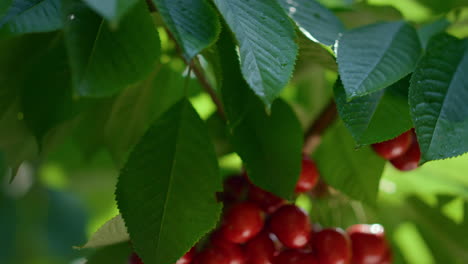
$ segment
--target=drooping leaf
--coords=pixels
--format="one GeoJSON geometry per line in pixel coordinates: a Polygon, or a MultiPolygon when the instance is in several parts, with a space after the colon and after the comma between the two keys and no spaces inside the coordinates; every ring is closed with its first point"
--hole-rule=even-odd
{"type": "Polygon", "coordinates": [[[100,0],[83,0],[86,4],[98,13],[109,21],[116,23],[135,6],[138,1],[136,0],[108,0],[104,1],[100,0]]]}
{"type": "Polygon", "coordinates": [[[269,108],[274,100],[289,81],[293,71],[298,48],[295,42],[295,34],[293,25],[278,3],[274,0],[215,0],[214,2],[230,28],[233,32],[239,44],[239,52],[242,72],[245,79],[250,87],[261,99],[265,104],[269,108]]]}
{"type": "Polygon", "coordinates": [[[116,244],[127,241],[130,239],[123,219],[121,215],[119,214],[108,221],[97,230],[82,247],[78,248],[93,248],[113,245],[116,244]]]}
{"type": "Polygon", "coordinates": [[[9,8],[6,12],[0,19],[0,37],[5,36],[15,35],[29,33],[48,32],[57,30],[63,27],[61,7],[61,0],[14,0],[9,8]]]}
{"type": "Polygon", "coordinates": [[[216,156],[204,123],[187,100],[183,99],[168,110],[147,132],[133,150],[119,177],[116,193],[117,202],[127,227],[135,249],[146,264],[173,263],[186,252],[206,233],[215,227],[221,210],[221,205],[216,202],[215,193],[221,190],[221,183],[216,156]]]}
{"type": "Polygon", "coordinates": [[[70,0],[66,6],[65,36],[73,77],[74,87],[78,94],[85,96],[106,96],[114,94],[128,85],[135,83],[144,78],[153,70],[158,60],[160,49],[159,37],[148,10],[143,1],[137,4],[122,20],[116,30],[112,31],[102,18],[87,8],[81,1],[70,0]]]}
{"type": "Polygon", "coordinates": [[[416,128],[416,132],[422,153],[422,162],[439,159],[443,159],[460,155],[468,151],[468,107],[466,103],[468,99],[468,57],[468,40],[459,40],[446,34],[442,34],[435,37],[429,42],[426,53],[419,63],[412,77],[409,96],[412,118],[416,128]]]}
{"type": "Polygon", "coordinates": [[[326,132],[319,147],[315,153],[314,158],[317,162],[320,173],[325,182],[353,199],[362,201],[369,204],[374,204],[377,196],[380,178],[384,168],[385,161],[376,155],[370,147],[355,148],[355,143],[351,135],[342,122],[338,122],[326,132]]]}
{"type": "Polygon", "coordinates": [[[315,0],[279,0],[279,2],[288,14],[295,22],[306,37],[315,42],[318,42],[328,46],[333,45],[338,38],[340,33],[345,31],[344,25],[342,23],[332,12],[315,0]]]}
{"type": "Polygon", "coordinates": [[[345,89],[347,99],[363,96],[387,87],[399,80],[413,71],[421,52],[421,47],[415,28],[404,22],[389,22],[375,24],[359,28],[346,32],[339,40],[337,50],[338,69],[345,89]]]}
{"type": "Polygon", "coordinates": [[[222,32],[218,46],[219,50],[223,52],[223,58],[221,62],[221,68],[224,77],[221,88],[223,100],[229,122],[229,127],[231,135],[231,142],[233,147],[242,159],[249,176],[253,183],[282,197],[289,198],[293,191],[301,169],[300,161],[303,142],[301,126],[294,112],[286,102],[279,100],[274,103],[270,115],[266,114],[261,102],[248,88],[240,72],[234,46],[228,32],[222,32]]]}
{"type": "Polygon", "coordinates": [[[129,257],[131,256],[132,252],[131,248],[129,243],[120,243],[120,244],[108,246],[100,249],[88,258],[86,264],[101,264],[105,263],[120,264],[129,264],[129,257]]]}
{"type": "Polygon", "coordinates": [[[170,30],[177,42],[182,48],[185,59],[189,61],[196,55],[209,46],[214,43],[220,32],[220,23],[217,15],[215,11],[208,1],[204,0],[153,0],[157,7],[164,21],[170,30]]]}
{"type": "Polygon", "coordinates": [[[426,48],[429,41],[432,37],[438,34],[443,32],[449,27],[451,23],[445,18],[444,18],[437,20],[429,24],[425,25],[418,29],[418,35],[420,39],[423,48],[426,48]]]}
{"type": "Polygon", "coordinates": [[[413,125],[411,120],[408,102],[408,94],[410,75],[383,90],[375,92],[365,96],[357,98],[347,103],[345,92],[341,81],[337,81],[334,88],[336,102],[339,114],[344,123],[349,130],[358,144],[363,145],[381,142],[393,138],[410,129],[413,125]]]}

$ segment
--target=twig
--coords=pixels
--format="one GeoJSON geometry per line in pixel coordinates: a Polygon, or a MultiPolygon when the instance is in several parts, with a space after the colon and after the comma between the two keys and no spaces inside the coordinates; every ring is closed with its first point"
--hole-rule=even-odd
{"type": "Polygon", "coordinates": [[[303,153],[308,156],[313,153],[320,143],[322,135],[327,128],[334,122],[338,115],[335,103],[333,99],[332,99],[325,108],[320,114],[318,118],[316,119],[308,129],[305,134],[303,153]]]}
{"type": "Polygon", "coordinates": [[[153,0],[146,0],[146,2],[150,12],[157,12],[157,11],[156,7],[152,1],[153,0]]]}

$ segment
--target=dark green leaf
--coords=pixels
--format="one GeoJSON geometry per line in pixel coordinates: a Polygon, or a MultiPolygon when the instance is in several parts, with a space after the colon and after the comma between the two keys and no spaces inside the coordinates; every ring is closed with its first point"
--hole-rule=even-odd
{"type": "Polygon", "coordinates": [[[215,227],[221,210],[221,204],[216,204],[215,193],[221,190],[221,181],[216,156],[207,131],[203,122],[188,101],[184,99],[169,109],[147,132],[133,150],[126,164],[121,172],[117,186],[116,195],[118,206],[126,224],[135,249],[146,264],[173,263],[186,252],[206,233],[215,227]]]}
{"type": "Polygon", "coordinates": [[[468,78],[468,40],[459,40],[446,34],[435,36],[429,43],[426,53],[419,63],[412,77],[409,95],[409,99],[411,110],[411,115],[416,128],[416,132],[422,153],[422,162],[439,159],[443,159],[460,155],[468,151],[468,104],[468,78]]]}
{"type": "Polygon", "coordinates": [[[20,34],[40,32],[48,32],[57,30],[62,28],[61,0],[14,0],[12,4],[4,16],[0,18],[0,36],[16,35],[20,34]]]}
{"type": "Polygon", "coordinates": [[[278,3],[273,0],[215,0],[216,5],[229,26],[233,32],[239,44],[239,52],[242,72],[244,77],[252,90],[259,96],[268,108],[286,85],[291,77],[293,71],[298,48],[295,42],[295,34],[293,25],[278,3]]]}
{"type": "Polygon", "coordinates": [[[345,29],[342,23],[332,12],[315,0],[279,0],[279,2],[291,18],[293,19],[305,36],[311,40],[329,46],[333,45],[338,38],[340,33],[344,32],[345,29]]]}
{"type": "Polygon", "coordinates": [[[85,3],[98,13],[104,17],[108,20],[116,24],[125,14],[129,12],[134,5],[139,1],[135,0],[108,0],[104,1],[100,0],[83,0],[85,3]]]}
{"type": "Polygon", "coordinates": [[[436,14],[440,13],[444,13],[449,11],[452,9],[459,7],[465,7],[468,5],[468,1],[466,0],[443,0],[445,1],[437,0],[416,0],[416,2],[418,2],[431,11],[436,14]]]}
{"type": "Polygon", "coordinates": [[[417,34],[415,29],[407,23],[401,22],[389,22],[370,25],[352,30],[345,33],[339,40],[337,50],[337,56],[339,72],[345,89],[347,99],[363,96],[387,87],[399,80],[413,71],[416,64],[420,56],[421,48],[417,34]]]}
{"type": "Polygon", "coordinates": [[[87,260],[86,264],[128,264],[129,262],[128,260],[132,253],[132,251],[129,243],[124,242],[119,244],[106,247],[100,249],[91,256],[87,260]]]}
{"type": "Polygon", "coordinates": [[[78,248],[92,248],[112,245],[127,241],[130,239],[125,224],[121,215],[119,214],[108,221],[103,225],[91,236],[86,244],[78,248]]]}
{"type": "Polygon", "coordinates": [[[380,178],[384,168],[385,161],[376,155],[370,147],[363,147],[359,149],[355,149],[355,143],[352,137],[343,124],[339,122],[329,129],[324,136],[321,144],[314,156],[319,168],[320,174],[326,183],[339,190],[350,197],[370,204],[374,204],[377,196],[380,178]]]}
{"type": "Polygon", "coordinates": [[[4,198],[2,193],[0,191],[0,230],[2,237],[0,240],[0,259],[1,263],[14,263],[15,261],[13,259],[16,246],[18,242],[17,238],[18,234],[17,223],[20,222],[18,218],[16,205],[15,200],[8,198],[4,198]]]}
{"type": "Polygon", "coordinates": [[[336,82],[334,89],[335,97],[337,106],[340,116],[358,144],[363,145],[381,142],[393,138],[410,129],[413,125],[411,120],[408,102],[408,92],[410,76],[408,76],[389,87],[384,90],[378,91],[368,95],[354,99],[347,103],[345,91],[340,80],[336,82]]]}
{"type": "Polygon", "coordinates": [[[442,18],[431,23],[423,26],[418,30],[418,35],[422,44],[423,48],[426,48],[429,41],[432,37],[436,35],[445,31],[449,27],[451,23],[445,18],[442,18]]]}
{"type": "Polygon", "coordinates": [[[2,17],[3,18],[6,14],[11,5],[12,5],[13,1],[14,0],[5,0],[0,2],[0,17],[2,17]]]}
{"type": "Polygon", "coordinates": [[[220,32],[220,25],[218,17],[212,6],[205,0],[153,0],[157,7],[164,21],[172,33],[174,37],[183,50],[185,59],[189,61],[196,55],[209,46],[214,43],[220,32]]]}
{"type": "Polygon", "coordinates": [[[255,184],[282,197],[289,198],[293,191],[301,169],[300,161],[303,141],[302,130],[299,122],[294,112],[284,101],[280,100],[273,104],[271,114],[267,115],[260,100],[249,90],[239,70],[234,46],[227,32],[223,32],[219,42],[219,48],[223,55],[221,63],[224,79],[222,85],[222,95],[230,127],[232,145],[243,161],[250,178],[255,184]]]}
{"type": "Polygon", "coordinates": [[[210,135],[215,147],[216,153],[219,157],[233,152],[232,146],[229,141],[228,129],[225,119],[224,121],[216,111],[205,121],[209,130],[210,135]]]}
{"type": "Polygon", "coordinates": [[[150,15],[143,1],[136,5],[122,20],[117,30],[112,31],[102,18],[89,9],[80,1],[70,0],[66,8],[65,37],[73,75],[74,88],[80,95],[89,96],[107,96],[115,93],[129,85],[135,83],[144,78],[153,70],[158,60],[160,49],[159,37],[150,15]]]}

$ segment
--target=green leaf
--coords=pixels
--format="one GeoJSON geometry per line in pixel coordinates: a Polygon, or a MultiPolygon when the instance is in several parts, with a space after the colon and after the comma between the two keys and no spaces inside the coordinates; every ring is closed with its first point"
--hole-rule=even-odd
{"type": "Polygon", "coordinates": [[[4,17],[6,14],[11,5],[12,5],[13,1],[14,0],[5,0],[0,2],[0,17],[4,17]]]}
{"type": "Polygon", "coordinates": [[[54,31],[63,28],[61,8],[61,0],[14,0],[4,16],[0,18],[0,37],[3,36],[15,35],[28,33],[47,32],[54,31]]]}
{"type": "Polygon", "coordinates": [[[301,170],[300,164],[303,141],[302,129],[294,112],[288,104],[283,101],[279,100],[273,104],[270,115],[266,114],[261,102],[248,88],[240,72],[234,46],[228,32],[223,32],[220,38],[218,49],[223,52],[223,58],[220,63],[224,78],[221,88],[223,101],[228,119],[232,145],[243,161],[250,178],[255,184],[282,197],[289,198],[293,191],[301,170]]]}
{"type": "Polygon", "coordinates": [[[129,262],[128,260],[132,253],[132,251],[129,243],[121,243],[119,244],[110,246],[100,249],[91,256],[87,260],[86,264],[102,264],[106,263],[119,264],[128,264],[129,262]]]}
{"type": "Polygon", "coordinates": [[[416,128],[416,132],[422,153],[422,162],[439,159],[443,159],[460,155],[468,151],[468,104],[468,78],[468,40],[459,40],[446,34],[442,34],[435,37],[429,42],[427,51],[419,63],[412,77],[409,95],[409,99],[411,110],[411,115],[416,128]]]}
{"type": "Polygon", "coordinates": [[[334,88],[336,102],[339,114],[344,123],[351,133],[358,144],[363,145],[371,144],[391,139],[399,135],[413,127],[408,102],[408,92],[410,76],[408,76],[391,86],[383,90],[375,92],[365,96],[354,99],[349,102],[346,99],[346,95],[341,81],[337,81],[334,88]]]}
{"type": "Polygon", "coordinates": [[[445,32],[448,27],[449,27],[451,23],[446,18],[442,18],[431,23],[425,25],[418,29],[418,35],[424,49],[426,48],[429,41],[432,37],[440,33],[445,32]]]}
{"type": "Polygon", "coordinates": [[[102,18],[89,9],[80,1],[70,0],[66,6],[65,36],[73,77],[74,87],[78,94],[85,96],[106,96],[114,94],[127,86],[145,78],[154,68],[158,61],[160,50],[160,44],[159,37],[150,15],[143,1],[136,5],[122,20],[117,30],[112,31],[102,18]]]}
{"type": "Polygon", "coordinates": [[[341,33],[345,31],[344,25],[342,23],[332,12],[315,0],[279,0],[280,4],[288,14],[295,22],[304,35],[311,40],[329,46],[333,45],[341,33]]]}
{"type": "Polygon", "coordinates": [[[121,215],[119,214],[108,221],[103,225],[94,233],[90,237],[86,244],[78,248],[93,248],[107,246],[116,244],[127,241],[130,239],[125,223],[121,215]]]}
{"type": "Polygon", "coordinates": [[[321,144],[314,155],[314,158],[317,162],[321,177],[325,180],[326,183],[339,190],[353,199],[362,201],[369,204],[374,204],[377,196],[380,178],[384,168],[385,161],[376,155],[370,147],[363,147],[359,149],[355,149],[355,144],[352,137],[343,124],[339,122],[329,129],[324,136],[321,144]]]}
{"type": "Polygon", "coordinates": [[[220,23],[217,15],[213,7],[205,0],[153,0],[165,23],[172,33],[177,42],[182,48],[185,59],[189,61],[200,52],[214,43],[218,36],[220,31],[220,23]]]}
{"type": "Polygon", "coordinates": [[[347,99],[363,96],[387,87],[399,80],[413,71],[416,64],[420,56],[421,48],[417,34],[415,29],[408,24],[403,22],[386,22],[367,26],[355,29],[347,32],[339,39],[337,51],[337,56],[339,72],[345,89],[347,99]]]}
{"type": "Polygon", "coordinates": [[[0,212],[2,216],[0,219],[0,231],[2,235],[2,239],[0,239],[0,259],[1,263],[13,263],[18,260],[14,258],[17,251],[17,243],[19,242],[18,235],[19,232],[18,227],[18,222],[21,222],[18,216],[16,201],[10,198],[4,198],[2,192],[0,192],[0,212]]]}
{"type": "Polygon", "coordinates": [[[135,6],[138,1],[136,0],[108,0],[104,1],[100,0],[83,0],[88,6],[105,18],[109,21],[116,23],[135,6]]]}
{"type": "Polygon", "coordinates": [[[215,3],[222,15],[233,32],[239,44],[239,51],[242,73],[250,87],[261,99],[265,104],[269,108],[274,100],[289,81],[293,71],[298,48],[295,42],[295,34],[293,25],[278,3],[273,0],[215,0],[215,3]]]}
{"type": "Polygon", "coordinates": [[[202,236],[215,227],[221,211],[221,205],[216,202],[215,193],[221,190],[221,180],[216,156],[205,125],[187,100],[183,99],[167,111],[161,118],[157,120],[135,147],[120,174],[117,186],[116,195],[118,206],[126,224],[135,249],[146,264],[173,263],[193,246],[202,236]]]}

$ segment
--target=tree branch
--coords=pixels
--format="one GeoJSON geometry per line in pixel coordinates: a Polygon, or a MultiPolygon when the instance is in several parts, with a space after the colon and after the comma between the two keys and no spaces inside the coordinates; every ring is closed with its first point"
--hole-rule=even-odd
{"type": "Polygon", "coordinates": [[[307,130],[305,134],[303,153],[308,156],[314,152],[320,143],[322,135],[327,128],[334,122],[338,115],[335,102],[334,102],[333,98],[322,111],[318,117],[311,125],[307,130]]]}

